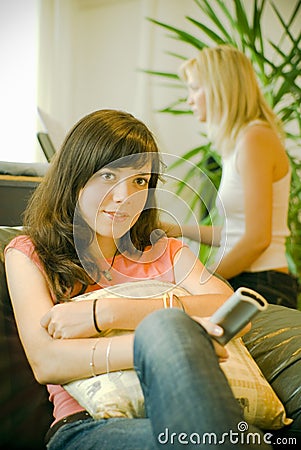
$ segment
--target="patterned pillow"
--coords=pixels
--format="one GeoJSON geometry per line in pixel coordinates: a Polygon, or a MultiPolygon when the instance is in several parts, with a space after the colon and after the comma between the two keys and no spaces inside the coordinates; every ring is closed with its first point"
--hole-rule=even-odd
{"type": "Polygon", "coordinates": [[[229,357],[227,361],[221,364],[220,366],[228,380],[233,393],[243,409],[244,416],[246,421],[255,425],[262,429],[269,429],[267,430],[279,429],[286,425],[289,425],[293,420],[286,418],[286,413],[283,405],[272,388],[263,375],[260,369],[245,346],[241,338],[231,340],[226,346],[229,353],[229,357]]]}
{"type": "MultiPolygon", "coordinates": [[[[230,356],[226,362],[220,365],[227,378],[235,397],[243,407],[245,420],[263,429],[278,429],[291,423],[291,419],[286,418],[284,407],[269,384],[266,380],[241,339],[231,340],[227,345],[230,356]]],[[[125,417],[132,418],[145,416],[143,394],[139,380],[134,370],[126,370],[94,376],[90,378],[74,381],[63,386],[95,419],[117,417],[125,417]]],[[[81,300],[98,298],[130,296],[137,297],[160,297],[164,292],[173,290],[176,295],[180,296],[187,295],[187,291],[168,283],[148,280],[137,282],[127,283],[96,291],[78,296],[74,300],[81,300]]],[[[127,333],[121,330],[109,330],[99,335],[107,337],[127,333]]]]}

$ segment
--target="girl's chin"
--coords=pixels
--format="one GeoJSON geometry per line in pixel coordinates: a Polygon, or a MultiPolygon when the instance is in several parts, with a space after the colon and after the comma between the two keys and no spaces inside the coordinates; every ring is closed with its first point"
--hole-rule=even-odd
{"type": "Polygon", "coordinates": [[[115,241],[121,238],[127,233],[129,229],[127,228],[115,230],[109,229],[111,230],[105,230],[100,228],[96,228],[95,230],[94,228],[95,233],[99,236],[107,239],[111,239],[115,241]]]}

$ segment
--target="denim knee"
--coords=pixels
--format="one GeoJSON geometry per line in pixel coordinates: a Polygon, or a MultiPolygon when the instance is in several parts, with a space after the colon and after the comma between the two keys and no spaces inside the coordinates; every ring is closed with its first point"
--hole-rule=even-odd
{"type": "Polygon", "coordinates": [[[167,332],[168,334],[167,328],[173,328],[177,324],[174,322],[182,321],[186,321],[190,317],[181,310],[174,308],[168,308],[166,309],[161,309],[151,313],[143,319],[136,329],[135,336],[135,340],[139,340],[144,338],[147,334],[155,335],[158,333],[167,332]]]}
{"type": "Polygon", "coordinates": [[[138,326],[135,333],[134,346],[134,361],[136,369],[145,361],[151,364],[159,365],[160,363],[173,358],[175,354],[189,354],[196,351],[197,343],[200,343],[200,339],[207,339],[212,346],[211,340],[206,331],[183,311],[175,308],[173,309],[162,309],[149,314],[138,326]]]}
{"type": "Polygon", "coordinates": [[[191,318],[184,312],[175,308],[173,309],[160,309],[148,315],[136,328],[134,346],[139,347],[144,345],[148,346],[155,341],[162,341],[164,337],[168,338],[174,334],[175,330],[179,331],[187,326],[191,326],[191,318]]]}

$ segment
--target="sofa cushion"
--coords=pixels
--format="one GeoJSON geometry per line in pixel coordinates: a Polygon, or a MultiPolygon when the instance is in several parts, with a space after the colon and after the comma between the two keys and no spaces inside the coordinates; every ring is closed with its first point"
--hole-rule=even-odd
{"type": "Polygon", "coordinates": [[[252,330],[244,336],[244,342],[266,378],[269,382],[284,405],[288,416],[294,420],[290,426],[283,430],[283,434],[288,431],[298,438],[301,444],[301,436],[300,432],[301,428],[301,311],[300,311],[277,305],[270,305],[267,309],[256,316],[252,322],[252,330]]]}
{"type": "Polygon", "coordinates": [[[32,450],[45,448],[43,441],[47,430],[52,420],[52,408],[48,398],[46,387],[37,383],[27,360],[22,346],[20,342],[5,279],[5,273],[3,261],[3,250],[5,246],[20,230],[13,228],[0,228],[0,356],[0,448],[32,450]]]}

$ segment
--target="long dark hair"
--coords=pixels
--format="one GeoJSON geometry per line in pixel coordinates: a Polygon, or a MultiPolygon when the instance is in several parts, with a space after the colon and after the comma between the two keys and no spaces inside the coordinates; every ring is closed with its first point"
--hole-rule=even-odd
{"type": "MultiPolygon", "coordinates": [[[[33,195],[25,212],[24,221],[25,231],[30,237],[43,264],[50,288],[58,301],[69,298],[70,294],[78,283],[82,286],[81,292],[93,282],[83,267],[77,253],[74,238],[73,223],[80,191],[92,176],[103,167],[116,161],[128,160],[125,156],[130,157],[130,165],[137,167],[141,166],[151,158],[152,171],[148,187],[148,194],[147,205],[140,215],[138,220],[121,243],[121,248],[128,251],[133,248],[137,251],[143,251],[150,242],[150,236],[152,231],[159,228],[158,212],[155,201],[154,193],[160,173],[160,158],[157,146],[153,136],[149,129],[140,121],[128,113],[114,110],[98,110],[84,117],[71,129],[62,145],[61,149],[55,157],[45,177],[33,195]],[[131,246],[126,245],[130,240],[131,246]]],[[[94,233],[87,225],[82,223],[83,230],[79,233],[87,248],[92,241],[94,233]]],[[[120,166],[120,161],[115,164],[120,166]]],[[[77,226],[81,226],[79,221],[77,226]]]]}

